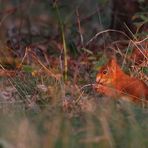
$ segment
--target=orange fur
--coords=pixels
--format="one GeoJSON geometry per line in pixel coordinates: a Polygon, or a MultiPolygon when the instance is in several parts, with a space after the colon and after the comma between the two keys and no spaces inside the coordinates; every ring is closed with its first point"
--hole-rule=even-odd
{"type": "Polygon", "coordinates": [[[131,101],[138,102],[142,102],[143,99],[143,102],[148,102],[148,86],[142,81],[136,78],[131,77],[123,72],[117,63],[115,59],[111,59],[105,66],[103,66],[97,74],[96,79],[96,83],[95,88],[97,92],[104,94],[107,96],[113,97],[117,98],[117,96],[124,97],[129,100],[131,101]]]}

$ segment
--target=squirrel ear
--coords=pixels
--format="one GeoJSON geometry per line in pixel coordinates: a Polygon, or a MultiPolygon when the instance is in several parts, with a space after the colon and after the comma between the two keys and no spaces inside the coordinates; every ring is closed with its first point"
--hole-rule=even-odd
{"type": "Polygon", "coordinates": [[[117,64],[117,62],[115,58],[112,58],[111,60],[111,64],[117,64]]]}
{"type": "Polygon", "coordinates": [[[117,66],[117,62],[115,58],[111,58],[113,59],[110,59],[109,63],[111,68],[113,71],[116,70],[117,66]]]}
{"type": "Polygon", "coordinates": [[[111,58],[109,61],[110,66],[113,66],[117,64],[117,62],[115,58],[111,58]]]}

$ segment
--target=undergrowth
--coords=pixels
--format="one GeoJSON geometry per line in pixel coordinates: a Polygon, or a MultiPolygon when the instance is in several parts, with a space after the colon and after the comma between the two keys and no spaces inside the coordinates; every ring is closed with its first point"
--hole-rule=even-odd
{"type": "MultiPolygon", "coordinates": [[[[142,52],[147,50],[147,41],[148,37],[146,32],[138,32],[143,24],[147,23],[146,14],[139,13],[132,19],[141,18],[143,23],[138,23],[139,27],[136,34],[133,34],[133,39],[127,36],[124,32],[111,29],[105,29],[109,22],[108,15],[104,9],[108,1],[99,1],[101,10],[104,15],[102,18],[98,7],[98,1],[93,2],[97,5],[96,11],[92,10],[90,16],[89,1],[86,3],[82,1],[73,1],[71,5],[65,0],[62,2],[59,1],[47,2],[40,1],[36,2],[32,1],[24,3],[16,1],[7,6],[7,3],[0,1],[0,9],[8,10],[8,16],[2,16],[0,23],[0,103],[0,148],[82,148],[144,148],[148,147],[148,109],[139,106],[133,103],[121,101],[120,98],[116,100],[96,93],[92,87],[95,82],[96,73],[112,56],[116,57],[123,71],[132,76],[142,80],[147,84],[148,82],[148,69],[147,56],[144,52],[140,60],[135,61],[133,54],[135,47],[138,51],[142,52]],[[89,15],[85,18],[78,16],[84,13],[89,15]],[[112,33],[115,33],[117,40],[112,39],[112,33]],[[86,8],[85,13],[83,12],[84,4],[86,8]],[[17,13],[12,13],[18,9],[17,13]],[[99,24],[97,27],[98,19],[99,17],[99,24]]],[[[111,9],[107,8],[107,13],[111,9]]]]}
{"type": "MultiPolygon", "coordinates": [[[[66,148],[75,147],[94,147],[98,148],[117,147],[146,147],[148,144],[147,136],[148,130],[147,121],[148,123],[147,113],[148,115],[147,109],[143,108],[131,103],[125,102],[114,101],[109,98],[97,95],[91,87],[91,85],[85,86],[81,81],[77,84],[73,84],[72,80],[67,81],[66,83],[62,80],[57,81],[56,79],[46,75],[38,77],[35,77],[28,73],[22,76],[11,77],[7,79],[2,79],[1,82],[5,88],[1,93],[0,122],[0,143],[2,147],[28,147],[32,148],[43,147],[68,147],[66,148]]],[[[91,80],[85,80],[87,84],[91,80]]]]}

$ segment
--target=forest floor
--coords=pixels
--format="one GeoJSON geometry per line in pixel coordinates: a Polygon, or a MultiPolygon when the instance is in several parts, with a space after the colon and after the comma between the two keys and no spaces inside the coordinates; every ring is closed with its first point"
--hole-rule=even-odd
{"type": "MultiPolygon", "coordinates": [[[[148,84],[148,62],[147,60],[148,42],[147,30],[136,34],[132,34],[133,38],[131,38],[122,31],[107,29],[103,29],[99,25],[98,30],[95,35],[92,30],[88,29],[90,26],[81,25],[78,10],[77,13],[77,18],[75,23],[62,24],[59,11],[63,12],[61,8],[56,8],[50,7],[53,12],[51,19],[46,15],[41,15],[37,16],[33,13],[26,14],[26,10],[24,16],[17,15],[12,16],[7,20],[0,21],[0,148],[54,148],[111,148],[144,148],[148,147],[148,109],[137,105],[133,103],[116,100],[98,93],[92,87],[95,82],[97,72],[110,58],[115,57],[124,72],[131,76],[141,80],[148,84]],[[58,20],[55,16],[55,11],[58,15],[58,20]]],[[[96,29],[96,25],[90,21],[88,17],[88,22],[96,29]]],[[[7,14],[17,11],[8,7],[12,11],[4,12],[7,14]]],[[[44,10],[43,5],[39,5],[41,10],[44,10]]],[[[33,12],[32,7],[26,8],[33,12]]],[[[25,7],[20,7],[22,12],[25,7]]]]}

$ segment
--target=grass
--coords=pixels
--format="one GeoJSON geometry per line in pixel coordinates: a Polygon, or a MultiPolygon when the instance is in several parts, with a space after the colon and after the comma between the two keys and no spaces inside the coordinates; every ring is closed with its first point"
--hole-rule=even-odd
{"type": "Polygon", "coordinates": [[[123,101],[120,105],[117,101],[114,101],[109,98],[98,96],[91,90],[93,89],[84,88],[85,91],[80,91],[80,84],[76,86],[73,85],[72,81],[65,83],[46,76],[38,77],[34,77],[28,74],[22,78],[18,77],[7,80],[1,80],[1,84],[3,83],[5,87],[15,87],[14,92],[5,88],[3,98],[1,100],[6,98],[9,93],[15,96],[14,100],[1,102],[0,113],[0,143],[1,147],[22,147],[37,148],[43,147],[47,148],[51,147],[60,148],[64,147],[71,148],[79,147],[94,148],[101,148],[116,147],[120,148],[125,147],[147,147],[148,143],[148,127],[147,110],[139,107],[134,104],[129,104],[123,101]]]}
{"type": "MultiPolygon", "coordinates": [[[[116,55],[122,68],[128,73],[141,79],[147,83],[147,64],[140,66],[134,65],[134,61],[131,60],[130,54],[136,46],[141,52],[141,47],[147,40],[147,36],[139,42],[135,35],[134,40],[130,40],[128,36],[123,32],[111,29],[100,31],[106,24],[101,24],[97,25],[99,12],[92,7],[89,13],[84,8],[89,5],[84,0],[68,3],[67,1],[50,3],[41,1],[24,3],[18,2],[18,6],[12,3],[9,5],[18,10],[12,18],[11,13],[2,18],[0,32],[1,40],[0,57],[0,70],[7,68],[17,68],[17,70],[11,70],[17,74],[12,76],[11,73],[4,71],[3,77],[0,77],[0,148],[63,148],[144,148],[148,147],[148,112],[147,108],[142,108],[132,103],[124,102],[109,98],[96,93],[92,88],[92,84],[95,80],[97,70],[107,61],[110,56],[116,55]],[[128,40],[119,40],[110,44],[111,37],[108,34],[112,32],[117,35],[126,37],[128,40]],[[4,31],[10,31],[9,40],[10,47],[4,43],[7,41],[4,31]],[[13,17],[16,18],[16,26],[11,30],[11,23],[13,17]],[[129,44],[124,49],[124,41],[129,44]],[[8,27],[5,28],[5,18],[8,27]],[[10,15],[10,25],[9,22],[9,15],[10,15]],[[135,67],[128,68],[132,65],[135,67]],[[19,15],[20,11],[23,15],[19,15]],[[96,34],[96,30],[100,30],[96,34]],[[91,39],[92,34],[95,34],[91,39]],[[82,14],[88,14],[83,16],[82,14]]],[[[2,2],[1,7],[7,7],[7,3],[2,2]]],[[[105,15],[102,22],[109,22],[105,15]]],[[[105,6],[106,1],[100,1],[100,8],[103,2],[105,6]]],[[[98,7],[98,1],[92,3],[98,7]]],[[[103,10],[104,13],[109,11],[103,10]]]]}
{"type": "MultiPolygon", "coordinates": [[[[94,55],[90,54],[86,55],[79,55],[78,60],[75,58],[71,58],[67,75],[67,81],[64,81],[60,65],[61,59],[56,59],[59,64],[57,67],[49,67],[45,65],[35,53],[31,50],[32,54],[26,53],[21,63],[23,68],[14,76],[10,76],[0,79],[0,90],[1,88],[0,97],[0,147],[21,147],[37,148],[43,147],[47,148],[51,147],[60,148],[75,148],[79,147],[90,148],[112,148],[116,147],[119,148],[126,147],[143,148],[148,146],[148,117],[147,119],[148,112],[147,108],[143,108],[132,103],[124,102],[116,100],[96,94],[91,87],[96,74],[96,67],[101,67],[107,60],[106,56],[94,55]],[[25,60],[29,57],[32,62],[30,66],[26,65],[25,60]],[[96,60],[97,56],[101,57],[98,61],[96,60]]],[[[128,59],[128,54],[121,51],[119,52],[123,58],[128,59]]],[[[128,67],[128,63],[125,62],[124,66],[128,73],[133,73],[132,68],[130,72],[128,67]]],[[[134,71],[136,73],[146,75],[141,71],[134,71]]]]}

